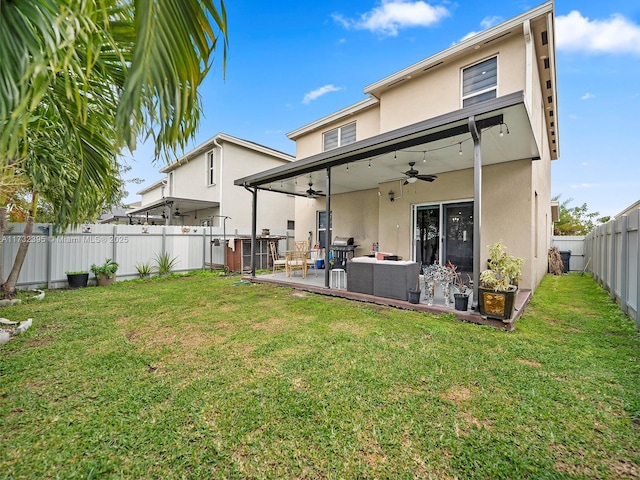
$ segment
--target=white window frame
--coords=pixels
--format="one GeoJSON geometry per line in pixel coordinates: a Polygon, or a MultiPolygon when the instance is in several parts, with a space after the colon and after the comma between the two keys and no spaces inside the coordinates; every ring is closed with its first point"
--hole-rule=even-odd
{"type": "Polygon", "coordinates": [[[215,167],[216,159],[215,150],[209,150],[206,155],[206,170],[207,186],[212,186],[216,185],[216,171],[215,167]]]}
{"type": "Polygon", "coordinates": [[[326,151],[341,147],[341,146],[353,143],[358,139],[355,135],[353,142],[348,142],[344,144],[343,139],[342,131],[344,128],[353,126],[357,134],[356,120],[352,122],[348,123],[336,128],[335,128],[323,133],[322,138],[322,143],[323,151],[326,151]],[[337,132],[338,140],[338,144],[334,147],[327,149],[326,146],[326,135],[330,134],[336,132],[337,132]]]}
{"type": "Polygon", "coordinates": [[[495,98],[499,97],[498,96],[498,90],[499,68],[499,56],[496,54],[485,58],[474,63],[466,66],[461,69],[460,85],[461,101],[461,107],[464,108],[464,104],[465,100],[478,96],[491,91],[495,91],[495,98]],[[479,64],[495,58],[496,60],[496,74],[495,85],[472,93],[465,96],[464,93],[464,77],[465,71],[479,64]]]}

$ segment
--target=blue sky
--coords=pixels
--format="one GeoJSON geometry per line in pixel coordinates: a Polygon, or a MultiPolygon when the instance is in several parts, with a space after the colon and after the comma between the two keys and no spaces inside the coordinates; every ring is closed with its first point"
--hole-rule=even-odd
{"type": "MultiPolygon", "coordinates": [[[[304,1],[259,2],[228,0],[227,7],[229,30],[228,62],[224,79],[219,54],[201,89],[205,113],[194,146],[221,132],[252,141],[295,155],[295,144],[286,137],[286,133],[365,98],[363,87],[438,52],[469,35],[518,15],[542,3],[521,1],[460,1],[366,0],[309,2],[304,1]]],[[[561,200],[572,198],[571,207],[587,203],[590,211],[598,211],[603,215],[615,215],[640,198],[640,2],[625,0],[594,1],[558,0],[555,4],[557,47],[557,67],[560,158],[552,163],[552,195],[561,195],[561,200]]],[[[152,164],[152,147],[142,144],[134,153],[130,175],[145,179],[146,185],[164,177],[159,172],[161,164],[152,164]]],[[[130,184],[128,201],[139,200],[133,193],[142,187],[130,184]]]]}

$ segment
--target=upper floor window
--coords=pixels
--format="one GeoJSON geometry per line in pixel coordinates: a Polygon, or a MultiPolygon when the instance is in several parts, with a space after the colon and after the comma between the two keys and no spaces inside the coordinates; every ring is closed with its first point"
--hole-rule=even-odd
{"type": "Polygon", "coordinates": [[[216,180],[215,173],[215,151],[213,150],[207,153],[207,185],[215,185],[215,178],[216,180]]]}
{"type": "Polygon", "coordinates": [[[467,107],[481,102],[496,98],[497,94],[497,56],[483,61],[464,69],[462,75],[462,91],[463,107],[467,107]]]}
{"type": "Polygon", "coordinates": [[[345,145],[356,142],[356,122],[351,123],[323,133],[323,150],[326,151],[345,145]]]}

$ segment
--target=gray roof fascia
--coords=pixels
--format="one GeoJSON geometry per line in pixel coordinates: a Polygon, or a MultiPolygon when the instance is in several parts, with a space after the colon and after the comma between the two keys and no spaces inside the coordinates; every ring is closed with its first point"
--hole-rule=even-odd
{"type": "Polygon", "coordinates": [[[289,139],[294,140],[302,135],[310,132],[322,127],[323,126],[340,120],[360,112],[378,104],[379,104],[379,100],[372,96],[365,99],[315,121],[286,134],[289,139]]]}
{"type": "Polygon", "coordinates": [[[165,179],[161,179],[140,190],[135,194],[140,195],[141,195],[157,188],[161,186],[166,183],[166,177],[165,179]]]}
{"type": "Polygon", "coordinates": [[[355,142],[351,144],[307,157],[288,164],[280,166],[255,174],[235,180],[234,185],[250,187],[257,187],[263,184],[281,180],[331,167],[337,166],[361,159],[423,143],[426,132],[462,121],[456,134],[468,132],[468,126],[466,122],[469,117],[488,114],[494,111],[524,103],[524,93],[519,91],[422,121],[355,142]]]}
{"type": "Polygon", "coordinates": [[[528,19],[533,19],[553,11],[553,2],[549,1],[522,14],[466,39],[436,54],[369,85],[364,88],[364,93],[372,95],[406,78],[422,71],[427,68],[440,63],[446,59],[457,55],[468,49],[492,39],[500,36],[512,29],[519,27],[528,19]]]}

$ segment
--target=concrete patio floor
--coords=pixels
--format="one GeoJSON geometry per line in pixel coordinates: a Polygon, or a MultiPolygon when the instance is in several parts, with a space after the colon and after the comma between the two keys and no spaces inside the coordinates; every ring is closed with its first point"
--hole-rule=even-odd
{"type": "Polygon", "coordinates": [[[458,311],[453,308],[453,301],[450,307],[444,306],[444,299],[436,291],[436,297],[433,305],[427,305],[421,297],[420,303],[415,304],[404,301],[347,291],[346,289],[329,288],[325,287],[325,272],[321,269],[316,273],[311,269],[304,279],[299,271],[294,271],[290,277],[286,276],[284,271],[261,274],[254,276],[246,275],[242,278],[253,283],[269,284],[289,287],[299,290],[330,296],[404,309],[436,314],[448,313],[453,314],[460,320],[483,325],[490,325],[497,328],[509,330],[515,329],[515,323],[522,315],[524,309],[530,300],[532,295],[531,290],[520,289],[517,295],[514,316],[507,322],[482,316],[470,307],[468,311],[458,311]]]}

